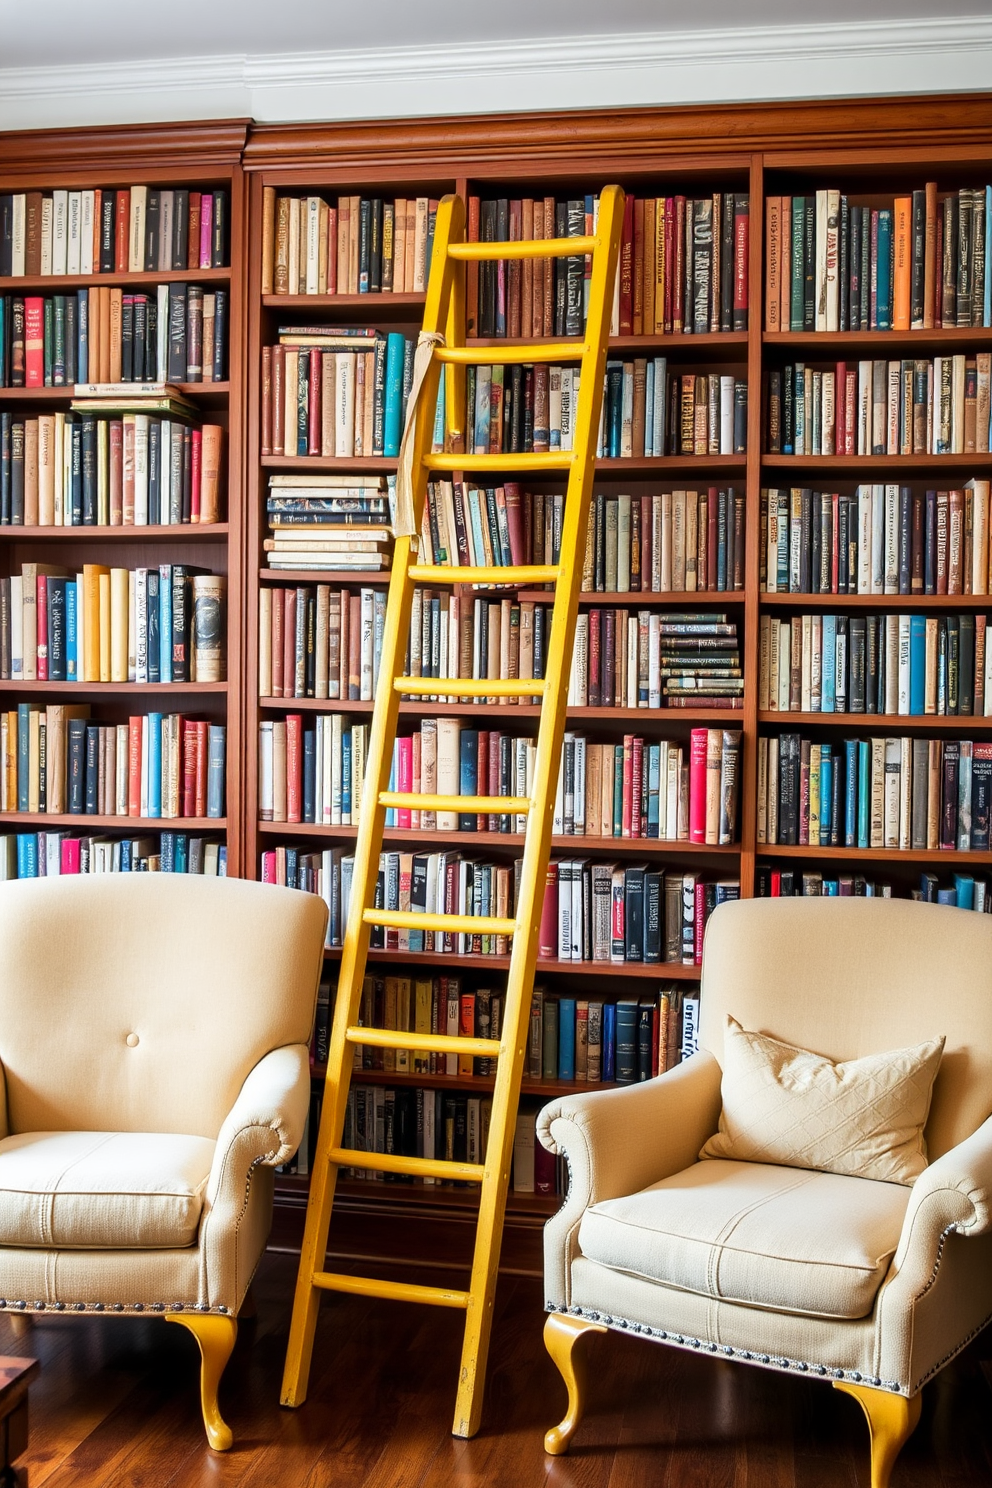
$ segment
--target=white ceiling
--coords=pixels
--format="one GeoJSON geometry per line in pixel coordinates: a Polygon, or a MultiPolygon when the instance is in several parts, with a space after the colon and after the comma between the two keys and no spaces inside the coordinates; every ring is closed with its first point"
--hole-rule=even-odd
{"type": "Polygon", "coordinates": [[[992,5],[989,0],[780,0],[474,0],[139,0],[0,0],[0,130],[238,116],[269,122],[769,99],[987,90],[992,86],[992,5]]]}
{"type": "Polygon", "coordinates": [[[873,22],[989,15],[987,0],[882,0],[829,0],[732,0],[606,0],[408,0],[207,0],[174,0],[123,5],[117,0],[0,0],[0,66],[6,69],[171,58],[194,52],[198,57],[359,50],[561,37],[671,33],[820,23],[873,22]]]}

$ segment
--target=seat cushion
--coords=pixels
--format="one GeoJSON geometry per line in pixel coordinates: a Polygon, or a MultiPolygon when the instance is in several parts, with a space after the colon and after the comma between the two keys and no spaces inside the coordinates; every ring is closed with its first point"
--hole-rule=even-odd
{"type": "Polygon", "coordinates": [[[0,1141],[0,1245],[51,1248],[150,1249],[186,1247],[195,1243],[215,1142],[204,1137],[167,1134],[92,1132],[35,1132],[12,1136],[0,1141]]]}
{"type": "Polygon", "coordinates": [[[704,1296],[763,1308],[828,1318],[860,1318],[869,1312],[897,1245],[911,1190],[902,1185],[748,1162],[704,1160],[638,1193],[592,1205],[582,1217],[578,1241],[583,1254],[602,1265],[704,1296]]]}

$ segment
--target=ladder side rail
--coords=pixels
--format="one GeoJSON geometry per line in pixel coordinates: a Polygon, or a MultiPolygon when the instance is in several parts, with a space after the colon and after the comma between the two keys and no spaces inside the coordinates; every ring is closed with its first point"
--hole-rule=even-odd
{"type": "MultiPolygon", "coordinates": [[[[305,1400],[320,1294],[312,1279],[323,1268],[337,1171],[325,1154],[340,1147],[346,1112],[353,1055],[346,1031],[357,1019],[369,940],[364,914],[374,900],[375,878],[370,869],[378,863],[385,817],[378,797],[388,786],[400,699],[392,680],[402,669],[409,630],[411,587],[408,571],[416,555],[412,538],[402,537],[395,540],[377,691],[372,718],[346,933],[344,937],[316,1151],[283,1380],[282,1403],[296,1407],[305,1400]]],[[[423,325],[425,331],[435,331],[445,323],[455,266],[448,253],[450,239],[464,237],[464,205],[458,196],[446,196],[439,205],[423,325]]],[[[425,454],[429,452],[434,422],[424,414],[435,405],[441,366],[432,358],[420,395],[414,449],[414,507],[419,530],[426,490],[425,454]]]]}
{"type": "Polygon", "coordinates": [[[560,575],[556,588],[534,773],[536,805],[528,820],[518,901],[519,906],[529,907],[530,920],[514,934],[505,1000],[505,1009],[483,1181],[453,1431],[456,1436],[474,1436],[480,1423],[487,1352],[515,1126],[530,1013],[529,994],[535,975],[544,881],[551,850],[556,772],[559,766],[565,726],[569,672],[578,606],[585,527],[595,470],[596,449],[608,347],[609,325],[623,214],[623,193],[617,187],[606,187],[600,201],[576,423],[576,442],[565,502],[560,575]]]}

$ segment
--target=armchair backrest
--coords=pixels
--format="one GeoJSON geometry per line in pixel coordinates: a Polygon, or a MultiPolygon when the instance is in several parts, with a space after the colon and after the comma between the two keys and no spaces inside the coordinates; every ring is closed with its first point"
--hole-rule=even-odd
{"type": "Polygon", "coordinates": [[[0,1053],[6,1085],[8,1131],[91,1130],[170,1132],[215,1138],[250,1069],[272,1048],[309,1040],[321,967],[327,908],[317,896],[240,880],[168,874],[111,874],[14,881],[0,884],[0,1053]]]}
{"type": "Polygon", "coordinates": [[[882,898],[750,900],[724,904],[710,919],[704,940],[700,1016],[700,1044],[722,1060],[724,1017],[728,1012],[743,1025],[840,1061],[907,1046],[944,1034],[947,1043],[935,1086],[926,1136],[931,1161],[967,1137],[992,1113],[992,917],[941,906],[882,898]]]}

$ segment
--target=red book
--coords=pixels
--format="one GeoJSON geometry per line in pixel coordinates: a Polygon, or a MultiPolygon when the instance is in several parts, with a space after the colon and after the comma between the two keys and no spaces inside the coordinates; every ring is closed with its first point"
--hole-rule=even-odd
{"type": "Polygon", "coordinates": [[[522,513],[520,483],[515,481],[504,482],[503,489],[512,564],[516,566],[524,566],[527,562],[522,513]]]}
{"type": "Polygon", "coordinates": [[[80,873],[80,838],[63,838],[60,845],[60,867],[62,875],[76,874],[80,873]]]}
{"type": "Polygon", "coordinates": [[[708,730],[703,727],[691,730],[690,743],[689,819],[689,840],[694,843],[705,844],[706,838],[706,777],[708,730]]]}
{"type": "Polygon", "coordinates": [[[121,419],[110,419],[109,424],[109,506],[110,526],[120,526],[123,522],[123,423],[121,419]]]}
{"type": "Polygon", "coordinates": [[[832,539],[831,544],[831,593],[838,593],[839,577],[839,495],[835,492],[831,498],[832,507],[831,514],[832,539]]]}
{"type": "MultiPolygon", "coordinates": [[[[476,1001],[475,994],[463,992],[460,997],[459,1008],[459,1034],[464,1037],[475,1037],[475,1021],[476,1001]]],[[[473,1056],[469,1054],[460,1054],[458,1074],[463,1076],[472,1074],[474,1069],[473,1056]]]]}
{"type": "Polygon", "coordinates": [[[635,736],[632,741],[631,793],[632,798],[631,813],[631,837],[646,836],[646,816],[642,811],[643,781],[643,739],[635,736]]]}
{"type": "Polygon", "coordinates": [[[653,552],[652,545],[652,497],[644,494],[640,499],[640,566],[642,591],[647,592],[651,590],[651,573],[653,552]]]}
{"type": "Polygon", "coordinates": [[[746,195],[736,195],[734,209],[734,294],[732,326],[734,331],[747,331],[748,309],[749,219],[748,210],[748,199],[746,195]]]}
{"type": "Polygon", "coordinates": [[[198,523],[200,519],[201,503],[202,461],[202,430],[194,427],[191,431],[191,523],[198,523]]]}
{"type": "MultiPolygon", "coordinates": [[[[466,332],[468,336],[478,335],[478,296],[479,268],[477,262],[471,262],[467,265],[466,278],[466,332]]],[[[481,204],[479,196],[469,196],[467,220],[467,242],[478,242],[480,234],[481,204]]]]}
{"type": "Polygon", "coordinates": [[[781,870],[773,869],[771,875],[771,897],[781,897],[781,870]]]}
{"type": "Polygon", "coordinates": [[[200,200],[200,220],[199,261],[197,266],[202,269],[211,267],[213,223],[213,195],[209,193],[202,193],[200,200]]]}
{"type": "Polygon", "coordinates": [[[588,643],[588,706],[597,708],[600,704],[601,634],[601,611],[598,607],[589,610],[588,623],[589,630],[588,643]]]}
{"type": "Polygon", "coordinates": [[[49,680],[48,657],[48,582],[46,574],[37,574],[36,579],[36,673],[38,682],[49,680]]]}
{"type": "MultiPolygon", "coordinates": [[[[483,750],[481,744],[482,735],[480,732],[480,782],[484,779],[488,778],[488,793],[491,797],[500,795],[500,734],[497,730],[486,734],[486,747],[488,754],[488,777],[482,775],[483,750]]],[[[489,817],[489,830],[499,832],[503,818],[494,814],[489,817]]]]}
{"type": "Polygon", "coordinates": [[[676,333],[682,333],[684,329],[684,284],[685,264],[684,260],[686,201],[685,196],[675,196],[674,207],[672,281],[672,330],[676,333]]]}
{"type": "Polygon", "coordinates": [[[857,374],[854,370],[846,373],[845,404],[844,444],[843,453],[847,455],[853,455],[857,453],[857,374]]]}
{"type": "Polygon", "coordinates": [[[27,296],[24,301],[25,371],[25,387],[44,387],[44,299],[39,296],[27,296]]]}
{"type": "MultiPolygon", "coordinates": [[[[183,753],[182,758],[183,780],[182,815],[187,818],[196,815],[196,750],[195,723],[186,718],[183,722],[183,753]]],[[[272,853],[274,875],[275,857],[272,853]]]]}
{"type": "Polygon", "coordinates": [[[673,285],[674,277],[675,205],[675,198],[666,198],[665,205],[664,238],[664,267],[665,276],[664,293],[664,329],[666,334],[671,334],[673,327],[674,301],[673,285]]]}
{"type": "Polygon", "coordinates": [[[283,634],[285,589],[273,587],[271,603],[271,645],[272,697],[283,697],[283,634]]]}
{"type": "Polygon", "coordinates": [[[188,229],[187,244],[187,268],[199,268],[201,192],[190,191],[189,198],[188,229]]]}
{"type": "MultiPolygon", "coordinates": [[[[489,733],[485,730],[479,730],[476,751],[476,772],[477,794],[486,794],[489,779],[489,733]]],[[[499,831],[499,819],[494,817],[491,824],[488,814],[477,813],[475,818],[476,830],[482,832],[488,830],[499,831]]]]}
{"type": "Polygon", "coordinates": [[[619,335],[632,335],[633,291],[634,203],[634,198],[628,194],[625,199],[619,267],[620,282],[619,297],[619,335]]]}
{"type": "MultiPolygon", "coordinates": [[[[408,736],[397,739],[397,790],[401,793],[410,793],[412,789],[412,741],[408,736]]],[[[398,807],[397,812],[397,826],[401,829],[409,830],[411,826],[411,812],[409,807],[398,807]]]]}
{"type": "Polygon", "coordinates": [[[622,815],[621,819],[622,837],[629,838],[633,835],[632,830],[633,765],[633,735],[625,735],[623,741],[622,786],[622,815]]]}
{"type": "Polygon", "coordinates": [[[538,960],[556,960],[558,952],[558,864],[553,862],[548,867],[540,921],[538,955],[538,960]]]}
{"type": "Polygon", "coordinates": [[[834,454],[840,454],[844,453],[846,441],[846,431],[847,409],[846,392],[847,382],[845,362],[841,361],[836,363],[835,376],[835,431],[834,454]]]}
{"type": "Polygon", "coordinates": [[[208,727],[206,721],[196,721],[194,725],[195,733],[195,784],[194,815],[199,818],[206,817],[207,787],[208,727]]]}
{"type": "Polygon", "coordinates": [[[115,226],[115,273],[127,273],[129,266],[130,190],[126,189],[116,191],[115,226]]]}
{"type": "Polygon", "coordinates": [[[322,354],[320,348],[311,348],[309,355],[308,390],[308,404],[307,411],[308,417],[307,440],[309,455],[321,455],[322,378],[322,354]]]}
{"type": "Polygon", "coordinates": [[[554,1196],[557,1191],[557,1168],[558,1160],[555,1154],[545,1148],[535,1134],[534,1172],[535,1193],[554,1196]]]}
{"type": "Polygon", "coordinates": [[[262,869],[261,882],[269,884],[276,884],[276,855],[274,851],[267,851],[262,854],[262,869]]]}
{"type": "Polygon", "coordinates": [[[287,822],[298,823],[302,821],[302,742],[303,722],[302,715],[289,713],[286,717],[286,772],[287,794],[287,822]]]}
{"type": "Polygon", "coordinates": [[[138,717],[129,717],[128,724],[129,729],[128,772],[128,817],[141,817],[141,766],[142,744],[142,718],[138,717]]]}

